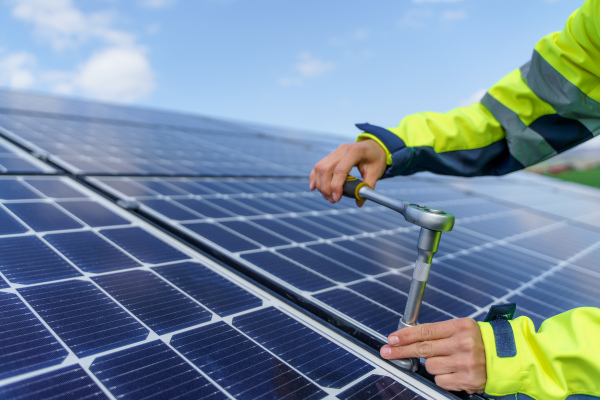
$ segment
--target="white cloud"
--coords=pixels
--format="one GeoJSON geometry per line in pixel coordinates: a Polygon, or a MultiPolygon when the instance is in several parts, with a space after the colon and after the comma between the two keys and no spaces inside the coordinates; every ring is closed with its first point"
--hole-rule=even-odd
{"type": "MultiPolygon", "coordinates": [[[[147,49],[136,43],[136,36],[113,27],[115,16],[107,12],[85,13],[75,7],[71,0],[11,0],[13,17],[33,25],[34,32],[51,45],[55,50],[64,51],[91,43],[93,51],[88,58],[73,68],[59,71],[34,68],[36,63],[33,56],[25,52],[14,53],[0,61],[0,82],[15,87],[27,87],[36,82],[56,93],[65,94],[80,94],[98,99],[122,102],[131,102],[149,95],[155,87],[155,76],[147,56],[147,49]]],[[[147,5],[155,7],[166,6],[174,0],[146,0],[147,5]]]]}
{"type": "Polygon", "coordinates": [[[127,48],[111,47],[97,51],[87,60],[72,71],[49,71],[41,74],[42,81],[48,85],[53,92],[67,95],[79,93],[85,96],[101,100],[128,103],[147,96],[151,93],[155,86],[154,73],[146,57],[144,48],[131,47],[127,48]]]}
{"type": "Polygon", "coordinates": [[[456,21],[460,20],[465,19],[467,15],[465,10],[457,10],[453,11],[449,10],[447,10],[442,13],[441,18],[442,20],[451,21],[456,21]]]}
{"type": "Polygon", "coordinates": [[[479,89],[473,93],[467,98],[461,101],[460,100],[460,105],[464,107],[478,102],[483,98],[487,91],[487,89],[481,88],[483,89],[479,89]]]}
{"type": "Polygon", "coordinates": [[[110,27],[115,17],[109,13],[94,13],[86,14],[75,8],[70,0],[12,0],[12,15],[16,18],[33,24],[35,33],[43,40],[49,42],[54,49],[63,50],[67,48],[76,47],[92,38],[98,39],[116,45],[132,45],[136,38],[130,34],[110,27]]]}
{"type": "Polygon", "coordinates": [[[99,99],[115,101],[130,102],[148,95],[154,88],[154,74],[142,48],[120,48],[116,47],[102,50],[95,53],[80,67],[74,79],[74,83],[83,93],[99,99]]]}
{"type": "Polygon", "coordinates": [[[143,7],[147,8],[158,9],[170,6],[176,3],[176,0],[138,0],[138,4],[143,7]]]}
{"type": "Polygon", "coordinates": [[[303,52],[299,54],[300,61],[295,65],[295,69],[299,72],[301,76],[310,78],[320,76],[331,70],[334,66],[333,62],[328,62],[320,60],[315,58],[308,52],[303,52]]]}
{"type": "Polygon", "coordinates": [[[278,81],[281,86],[297,86],[302,85],[305,79],[308,79],[318,77],[326,73],[335,67],[335,64],[331,62],[321,60],[314,57],[310,52],[305,51],[298,54],[299,61],[293,65],[293,69],[298,73],[294,76],[281,77],[278,81]]]}
{"type": "Polygon", "coordinates": [[[35,66],[36,62],[36,58],[30,53],[23,51],[6,55],[6,56],[0,59],[0,85],[16,89],[23,89],[31,87],[35,82],[35,78],[32,70],[35,66]]]}

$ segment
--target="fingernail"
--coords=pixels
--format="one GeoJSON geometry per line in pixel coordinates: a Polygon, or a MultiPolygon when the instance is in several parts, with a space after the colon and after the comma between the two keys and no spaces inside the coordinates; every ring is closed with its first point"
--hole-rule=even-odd
{"type": "Polygon", "coordinates": [[[388,340],[389,344],[392,345],[396,345],[400,342],[398,337],[396,336],[390,336],[388,340]]]}
{"type": "Polygon", "coordinates": [[[387,357],[391,356],[391,348],[388,346],[383,346],[381,349],[380,353],[382,356],[383,357],[387,357]]]}

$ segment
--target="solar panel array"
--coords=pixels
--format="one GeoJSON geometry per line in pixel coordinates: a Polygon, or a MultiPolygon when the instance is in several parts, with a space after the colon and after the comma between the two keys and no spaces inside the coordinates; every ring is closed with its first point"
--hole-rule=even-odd
{"type": "MultiPolygon", "coordinates": [[[[373,398],[439,397],[441,392],[378,359],[355,344],[361,339],[374,348],[396,329],[408,294],[419,228],[407,223],[398,213],[369,202],[359,210],[350,199],[331,205],[309,190],[307,176],[313,164],[334,148],[337,139],[175,113],[0,91],[0,133],[10,141],[7,148],[42,171],[8,170],[4,173],[40,173],[36,176],[16,175],[0,179],[0,319],[0,349],[5,342],[12,355],[0,359],[0,395],[68,392],[77,397],[94,396],[143,398],[156,394],[187,393],[190,397],[223,398],[366,398],[366,393],[380,393],[373,398]],[[355,336],[349,341],[288,305],[289,301],[355,336]],[[250,283],[255,280],[289,300],[281,301],[250,283]],[[84,185],[105,194],[127,211],[84,189],[84,185]],[[220,261],[213,261],[179,243],[185,241],[220,261]],[[141,220],[139,216],[180,238],[176,241],[141,220]],[[51,164],[28,158],[18,146],[51,164]],[[51,173],[77,177],[42,176],[51,173]]],[[[430,322],[459,317],[483,318],[492,304],[517,302],[517,315],[528,315],[538,327],[544,319],[578,306],[599,306],[595,287],[600,287],[600,193],[521,172],[502,178],[460,179],[425,174],[379,182],[377,189],[389,196],[450,211],[457,216],[454,231],[444,233],[429,278],[419,322],[430,322]]]]}
{"type": "Polygon", "coordinates": [[[416,390],[366,352],[294,312],[290,307],[107,201],[67,177],[34,177],[13,176],[0,178],[0,213],[2,217],[0,246],[0,398],[7,398],[165,398],[224,399],[285,398],[320,399],[329,396],[344,400],[357,390],[383,391],[375,382],[385,378],[395,394],[417,399],[423,398],[416,390]]]}

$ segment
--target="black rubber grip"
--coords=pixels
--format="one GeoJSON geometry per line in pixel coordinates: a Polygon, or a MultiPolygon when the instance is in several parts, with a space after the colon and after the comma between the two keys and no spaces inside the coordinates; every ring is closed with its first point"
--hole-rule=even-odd
{"type": "Polygon", "coordinates": [[[359,192],[360,188],[365,187],[369,187],[369,185],[359,179],[351,175],[347,177],[343,187],[343,195],[347,197],[353,198],[359,200],[366,200],[359,196],[359,192]]]}

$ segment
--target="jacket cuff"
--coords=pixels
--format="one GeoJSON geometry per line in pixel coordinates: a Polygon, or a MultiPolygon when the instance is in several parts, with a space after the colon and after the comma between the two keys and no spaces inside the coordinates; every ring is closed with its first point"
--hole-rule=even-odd
{"type": "Polygon", "coordinates": [[[386,163],[389,167],[392,163],[392,155],[388,149],[378,137],[369,133],[363,133],[358,136],[356,141],[358,142],[363,141],[369,139],[376,141],[384,150],[386,154],[386,163]]]}
{"type": "Polygon", "coordinates": [[[383,147],[386,152],[386,163],[388,167],[381,178],[385,178],[398,175],[402,175],[404,170],[408,167],[412,160],[414,155],[413,148],[406,147],[405,142],[398,136],[389,130],[384,128],[366,123],[357,124],[355,125],[365,132],[357,137],[357,141],[368,139],[373,139],[383,147]]]}
{"type": "Polygon", "coordinates": [[[490,396],[501,396],[518,393],[521,391],[522,382],[524,377],[524,369],[522,357],[523,350],[519,351],[519,342],[514,335],[519,333],[514,328],[513,321],[502,321],[509,325],[500,324],[494,327],[491,322],[478,322],[482,337],[485,350],[487,377],[485,389],[485,393],[490,396]],[[511,347],[511,343],[515,345],[516,353],[507,353],[506,349],[511,347]]]}

